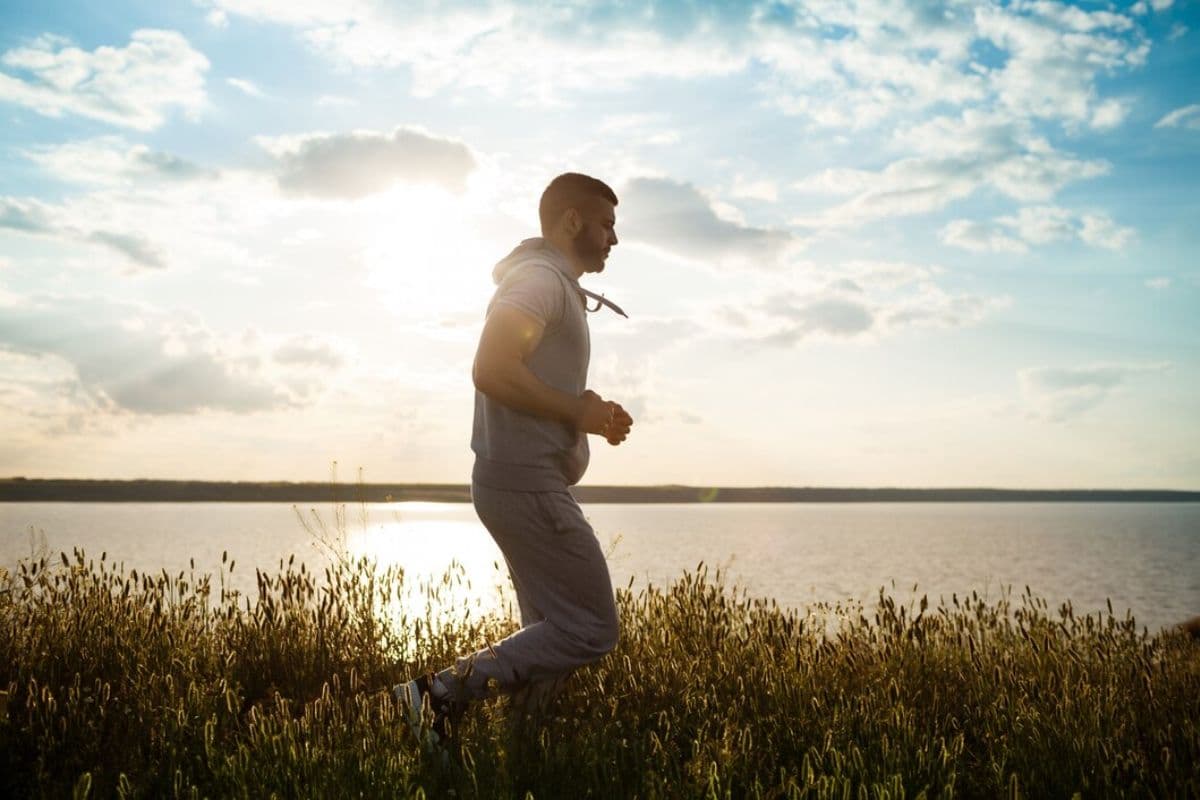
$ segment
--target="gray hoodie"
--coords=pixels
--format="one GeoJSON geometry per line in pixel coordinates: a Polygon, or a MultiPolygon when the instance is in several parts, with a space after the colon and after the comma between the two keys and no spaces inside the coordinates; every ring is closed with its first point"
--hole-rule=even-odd
{"type": "MultiPolygon", "coordinates": [[[[577,397],[586,389],[591,339],[577,279],[564,255],[540,238],[526,239],[494,267],[493,278],[498,286],[488,307],[488,313],[501,304],[516,308],[544,325],[543,339],[527,361],[528,368],[547,385],[577,397]]],[[[589,461],[587,435],[565,424],[506,407],[476,390],[472,447],[476,455],[472,481],[491,488],[524,491],[562,491],[581,480],[589,461]]]]}

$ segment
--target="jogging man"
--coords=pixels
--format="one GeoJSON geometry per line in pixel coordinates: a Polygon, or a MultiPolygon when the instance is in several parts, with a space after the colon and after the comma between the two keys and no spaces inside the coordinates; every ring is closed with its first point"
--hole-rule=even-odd
{"type": "Polygon", "coordinates": [[[618,403],[607,401],[586,387],[591,344],[586,314],[588,297],[623,314],[616,306],[579,287],[582,274],[603,271],[611,248],[616,245],[614,191],[601,181],[577,172],[557,176],[544,190],[538,207],[542,237],[523,241],[492,271],[497,288],[489,305],[474,364],[475,403],[472,448],[476,456],[472,477],[472,499],[478,515],[504,555],[519,602],[522,629],[494,645],[460,659],[454,667],[396,686],[395,693],[408,710],[410,721],[419,723],[421,705],[428,702],[434,713],[433,730],[445,736],[447,721],[456,717],[467,703],[486,694],[490,682],[505,693],[562,676],[607,654],[618,644],[618,622],[610,577],[600,545],[568,487],[580,481],[590,460],[587,434],[599,435],[615,446],[627,439],[633,420],[618,403]]]}

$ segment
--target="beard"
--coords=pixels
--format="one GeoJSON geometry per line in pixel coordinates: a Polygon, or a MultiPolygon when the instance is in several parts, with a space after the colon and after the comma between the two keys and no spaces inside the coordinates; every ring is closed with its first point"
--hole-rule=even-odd
{"type": "Polygon", "coordinates": [[[586,272],[602,272],[605,267],[605,257],[609,248],[605,245],[596,244],[597,238],[591,223],[585,222],[583,226],[577,233],[572,241],[572,247],[576,258],[580,264],[584,265],[586,272]]]}

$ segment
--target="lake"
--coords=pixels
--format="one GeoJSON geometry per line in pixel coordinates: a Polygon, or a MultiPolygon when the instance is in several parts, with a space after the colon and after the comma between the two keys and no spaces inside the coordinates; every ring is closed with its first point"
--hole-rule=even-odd
{"type": "MultiPolygon", "coordinates": [[[[595,504],[584,507],[610,560],[614,586],[665,585],[702,562],[748,592],[802,610],[817,602],[856,601],[871,608],[881,586],[905,603],[926,593],[932,603],[973,592],[995,600],[1010,586],[1015,599],[1028,586],[1055,607],[1069,598],[1078,614],[1103,610],[1108,599],[1120,616],[1127,610],[1152,631],[1200,614],[1200,503],[893,503],[773,504],[595,504]]],[[[0,564],[10,567],[33,552],[56,554],[77,548],[142,571],[186,571],[192,558],[198,572],[218,572],[223,551],[238,562],[231,579],[243,593],[253,590],[255,567],[274,572],[290,555],[316,569],[330,558],[289,504],[261,503],[0,503],[0,564]]],[[[352,555],[403,566],[409,575],[438,576],[456,560],[472,584],[460,600],[495,609],[501,556],[467,504],[395,503],[358,506],[346,507],[345,548],[352,555]]],[[[303,507],[311,528],[336,528],[331,506],[303,507]]]]}

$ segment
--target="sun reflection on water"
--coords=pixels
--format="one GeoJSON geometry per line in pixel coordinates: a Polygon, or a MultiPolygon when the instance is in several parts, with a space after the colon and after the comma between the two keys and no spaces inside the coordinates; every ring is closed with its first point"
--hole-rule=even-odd
{"type": "Polygon", "coordinates": [[[380,573],[394,566],[404,570],[404,589],[398,602],[383,613],[394,620],[421,619],[435,627],[447,620],[462,619],[468,610],[472,619],[494,614],[508,616],[515,602],[503,557],[488,533],[478,521],[447,519],[445,505],[432,503],[406,503],[389,506],[393,519],[346,532],[346,552],[353,561],[363,558],[373,561],[380,573]]]}

